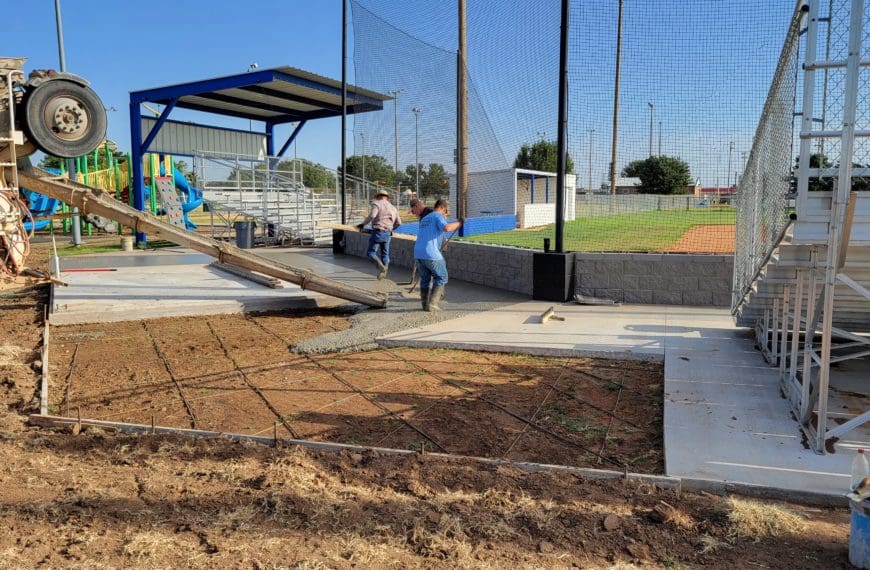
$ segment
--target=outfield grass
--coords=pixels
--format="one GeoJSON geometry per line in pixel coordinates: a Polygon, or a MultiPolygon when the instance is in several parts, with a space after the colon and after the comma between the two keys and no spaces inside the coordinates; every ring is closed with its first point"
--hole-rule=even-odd
{"type": "MultiPolygon", "coordinates": [[[[617,251],[666,251],[690,228],[701,225],[734,225],[736,212],[731,208],[710,208],[705,209],[651,211],[610,216],[587,217],[565,222],[564,245],[565,250],[598,252],[617,251]]],[[[551,247],[555,247],[555,229],[554,224],[534,229],[505,231],[478,235],[462,239],[466,241],[527,248],[542,249],[544,238],[551,238],[551,247]]]]}

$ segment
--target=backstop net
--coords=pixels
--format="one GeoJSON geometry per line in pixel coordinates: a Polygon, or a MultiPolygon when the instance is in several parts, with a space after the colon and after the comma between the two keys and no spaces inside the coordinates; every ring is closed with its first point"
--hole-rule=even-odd
{"type": "MultiPolygon", "coordinates": [[[[570,175],[566,181],[565,250],[578,251],[675,252],[733,252],[735,244],[735,207],[740,185],[795,7],[795,0],[777,0],[761,3],[754,0],[634,3],[624,2],[619,26],[620,1],[572,1],[570,14],[568,146],[570,175]]],[[[556,151],[559,63],[560,1],[467,0],[468,141],[469,149],[468,216],[485,219],[464,239],[542,250],[545,238],[555,241],[556,151]]],[[[428,202],[455,194],[457,8],[454,2],[351,0],[354,83],[396,97],[381,112],[355,115],[349,173],[372,181],[395,188],[405,196],[418,195],[428,202]]]]}

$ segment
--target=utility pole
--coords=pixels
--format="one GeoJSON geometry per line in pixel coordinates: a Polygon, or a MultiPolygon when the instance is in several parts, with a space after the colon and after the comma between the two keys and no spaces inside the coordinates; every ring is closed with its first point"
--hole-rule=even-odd
{"type": "Polygon", "coordinates": [[[653,155],[653,133],[654,111],[654,104],[651,100],[648,104],[650,112],[649,138],[649,156],[652,157],[653,155]]]}
{"type": "Polygon", "coordinates": [[[619,0],[618,9],[617,39],[614,90],[613,115],[612,138],[611,160],[610,167],[610,191],[611,195],[615,195],[616,191],[616,180],[617,174],[616,170],[617,158],[618,134],[619,94],[620,78],[621,56],[622,33],[623,11],[623,0],[619,0]]]}
{"type": "Polygon", "coordinates": [[[456,180],[457,186],[456,190],[457,202],[456,208],[457,216],[461,219],[467,218],[467,188],[468,174],[467,169],[468,163],[467,150],[467,112],[466,57],[466,0],[458,0],[458,40],[457,63],[457,167],[456,180]]]}
{"type": "Polygon", "coordinates": [[[415,115],[415,159],[416,171],[415,194],[419,198],[420,169],[419,156],[419,113],[421,112],[421,108],[413,106],[412,111],[415,115]]]}
{"type": "Polygon", "coordinates": [[[593,137],[595,130],[590,128],[589,133],[589,147],[588,170],[588,188],[591,193],[592,190],[592,166],[593,144],[593,137]]]}
{"type": "MultiPolygon", "coordinates": [[[[247,72],[255,71],[258,67],[258,63],[254,62],[248,65],[247,72]]],[[[252,119],[249,119],[249,132],[252,132],[252,119]]]]}
{"type": "MultiPolygon", "coordinates": [[[[56,24],[59,58],[60,72],[66,72],[66,63],[64,45],[61,9],[60,0],[55,0],[56,24]]],[[[80,211],[78,207],[72,207],[72,242],[74,246],[81,246],[82,244],[80,211]]],[[[67,159],[67,171],[70,180],[76,181],[76,177],[75,159],[67,159]]]]}
{"type": "Polygon", "coordinates": [[[395,171],[397,179],[396,183],[397,187],[397,190],[400,190],[400,182],[398,181],[399,173],[398,137],[398,132],[397,128],[398,122],[398,97],[399,93],[403,92],[403,89],[394,89],[388,93],[394,97],[394,149],[395,171]]]}

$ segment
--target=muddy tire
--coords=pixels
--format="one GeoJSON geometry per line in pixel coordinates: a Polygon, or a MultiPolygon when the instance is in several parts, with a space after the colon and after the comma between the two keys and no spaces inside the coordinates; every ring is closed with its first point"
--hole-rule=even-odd
{"type": "Polygon", "coordinates": [[[24,102],[24,129],[29,140],[40,150],[50,155],[63,158],[73,158],[87,154],[95,149],[104,139],[107,125],[106,114],[102,103],[94,91],[89,88],[67,80],[58,79],[48,81],[39,85],[29,92],[24,102]]]}

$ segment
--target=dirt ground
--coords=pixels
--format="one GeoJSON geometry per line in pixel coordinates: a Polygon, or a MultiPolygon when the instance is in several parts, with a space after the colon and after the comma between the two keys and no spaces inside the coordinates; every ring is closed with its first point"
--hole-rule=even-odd
{"type": "Polygon", "coordinates": [[[324,312],[258,315],[221,315],[52,327],[50,414],[121,422],[271,436],[278,424],[278,436],[389,448],[439,451],[453,454],[651,473],[662,473],[662,367],[660,363],[614,362],[589,359],[553,359],[449,350],[387,349],[342,354],[300,355],[290,352],[297,341],[350,326],[346,317],[324,312]]]}
{"type": "MultiPolygon", "coordinates": [[[[847,568],[848,511],[670,491],[623,480],[595,481],[552,472],[530,473],[420,454],[401,457],[372,453],[332,453],[165,436],[126,436],[87,427],[81,434],[26,426],[26,415],[38,411],[37,384],[45,291],[0,297],[0,447],[0,568],[526,568],[847,568]]],[[[71,352],[53,373],[56,382],[65,380],[76,344],[80,351],[75,369],[114,368],[118,375],[102,379],[103,398],[72,382],[70,399],[100,410],[117,397],[132,397],[131,403],[171,407],[180,427],[219,421],[223,412],[234,418],[240,411],[220,411],[220,396],[194,400],[199,388],[233,380],[241,392],[257,393],[241,383],[248,377],[259,389],[256,361],[277,356],[270,344],[232,335],[231,321],[208,318],[199,333],[159,321],[131,324],[130,332],[151,331],[152,343],[129,344],[124,338],[93,339],[59,328],[54,351],[64,342],[71,352]],[[223,360],[197,356],[210,325],[213,345],[222,347],[223,360]],[[192,414],[166,393],[177,383],[198,405],[192,414]],[[147,365],[154,377],[129,379],[142,360],[164,365],[147,365]],[[104,364],[86,357],[89,347],[105,342],[104,364]]],[[[399,364],[419,362],[424,369],[407,367],[410,379],[437,374],[494,401],[498,375],[534,385],[524,400],[511,391],[509,404],[536,419],[544,382],[565,365],[506,356],[490,361],[460,358],[448,351],[430,355],[400,352],[388,378],[367,361],[374,353],[323,356],[321,362],[360,390],[342,387],[352,401],[380,404],[400,415],[421,410],[394,396],[411,392],[386,389],[381,382],[398,375],[399,364]],[[476,380],[465,367],[483,368],[476,380]]],[[[273,316],[255,317],[281,337],[278,365],[297,357],[286,350],[295,338],[342,325],[339,316],[318,315],[306,327],[280,327],[273,316]]],[[[337,429],[348,415],[331,411],[311,418],[305,410],[288,425],[318,431],[322,438],[341,442],[350,434],[337,429]]],[[[430,424],[419,424],[445,445],[478,446],[480,435],[456,425],[442,432],[430,424]]],[[[582,437],[549,412],[555,420],[547,425],[565,436],[582,437]]],[[[327,370],[310,361],[297,370],[324,379],[327,370]]],[[[467,409],[465,418],[495,407],[467,409]]],[[[464,392],[456,400],[481,403],[464,392]]],[[[442,381],[438,388],[462,390],[442,381]]],[[[285,375],[298,369],[295,365],[281,369],[285,375]]],[[[274,421],[267,406],[260,413],[274,421]]],[[[423,400],[441,406],[444,399],[423,400]]]]}
{"type": "Polygon", "coordinates": [[[731,253],[735,252],[736,225],[700,225],[692,227],[681,236],[668,251],[672,253],[731,253]]]}

